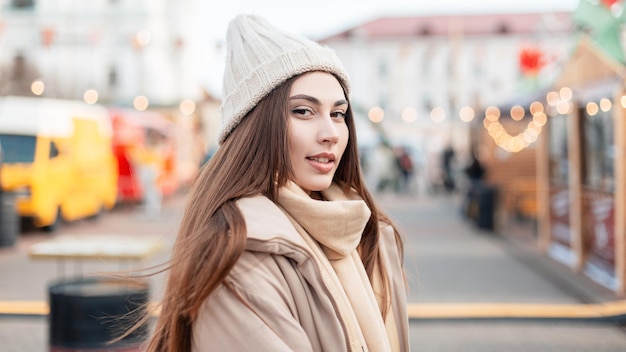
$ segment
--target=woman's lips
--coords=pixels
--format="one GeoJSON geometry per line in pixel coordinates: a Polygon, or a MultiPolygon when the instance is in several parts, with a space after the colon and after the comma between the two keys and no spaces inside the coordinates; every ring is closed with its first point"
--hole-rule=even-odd
{"type": "Polygon", "coordinates": [[[334,165],[334,161],[332,158],[326,157],[307,157],[306,159],[309,164],[317,170],[323,173],[327,173],[333,170],[334,165]]]}

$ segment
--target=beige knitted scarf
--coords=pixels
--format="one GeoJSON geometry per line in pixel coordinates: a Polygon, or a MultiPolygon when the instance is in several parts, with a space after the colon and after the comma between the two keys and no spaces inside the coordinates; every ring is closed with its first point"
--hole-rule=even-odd
{"type": "MultiPolygon", "coordinates": [[[[386,334],[391,333],[382,318],[381,311],[368,277],[357,250],[363,232],[371,213],[365,202],[355,193],[346,194],[335,184],[322,193],[324,200],[314,200],[293,182],[279,190],[278,203],[310,247],[321,270],[322,278],[333,298],[337,302],[339,314],[344,324],[350,350],[354,351],[389,352],[397,348],[391,348],[390,339],[386,334]]],[[[397,336],[391,336],[391,341],[397,340],[397,336]]]]}

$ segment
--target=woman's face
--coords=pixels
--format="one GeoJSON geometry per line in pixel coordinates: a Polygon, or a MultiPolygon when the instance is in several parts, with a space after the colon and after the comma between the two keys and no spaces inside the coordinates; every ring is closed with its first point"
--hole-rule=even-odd
{"type": "Polygon", "coordinates": [[[331,184],[335,173],[348,142],[349,136],[349,131],[345,120],[348,109],[348,103],[341,86],[337,79],[330,73],[316,71],[304,74],[294,81],[289,96],[288,109],[288,133],[290,160],[293,170],[295,183],[308,193],[327,189],[331,184]]]}

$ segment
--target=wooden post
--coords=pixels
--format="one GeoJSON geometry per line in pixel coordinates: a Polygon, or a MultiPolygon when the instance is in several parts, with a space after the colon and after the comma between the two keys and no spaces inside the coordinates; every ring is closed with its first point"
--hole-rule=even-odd
{"type": "Polygon", "coordinates": [[[572,111],[569,117],[568,124],[570,128],[570,132],[568,135],[568,148],[569,152],[568,157],[570,165],[569,185],[570,197],[570,218],[571,244],[572,250],[576,257],[572,269],[576,272],[581,272],[584,264],[583,227],[582,196],[582,156],[581,143],[583,137],[581,127],[581,119],[579,106],[580,102],[576,101],[572,101],[572,111]]]}
{"type": "Polygon", "coordinates": [[[549,157],[550,133],[549,129],[550,124],[546,122],[538,139],[538,146],[536,152],[536,166],[537,188],[537,207],[538,234],[537,245],[540,252],[546,254],[551,242],[550,203],[550,192],[549,157]]]}
{"type": "Polygon", "coordinates": [[[622,297],[626,296],[626,126],[625,97],[626,93],[622,87],[617,95],[614,103],[615,111],[614,115],[615,121],[615,153],[615,201],[614,205],[615,219],[615,271],[617,282],[616,294],[622,297]]]}

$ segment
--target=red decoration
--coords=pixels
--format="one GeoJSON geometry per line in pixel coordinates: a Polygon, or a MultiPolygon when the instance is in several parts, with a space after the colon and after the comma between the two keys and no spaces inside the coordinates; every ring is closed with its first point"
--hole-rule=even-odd
{"type": "Polygon", "coordinates": [[[47,47],[51,46],[54,40],[55,34],[55,29],[50,27],[46,27],[41,29],[41,36],[42,44],[46,47],[47,47]]]}
{"type": "Polygon", "coordinates": [[[618,2],[620,0],[601,0],[601,3],[608,8],[611,8],[614,4],[618,2]]]}
{"type": "Polygon", "coordinates": [[[519,55],[519,61],[520,69],[524,75],[536,75],[541,69],[545,65],[545,61],[544,54],[540,49],[530,46],[521,48],[519,55]]]}
{"type": "Polygon", "coordinates": [[[185,43],[184,39],[180,37],[177,37],[174,41],[174,47],[178,50],[182,49],[184,47],[185,43]]]}

